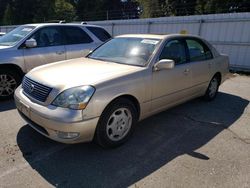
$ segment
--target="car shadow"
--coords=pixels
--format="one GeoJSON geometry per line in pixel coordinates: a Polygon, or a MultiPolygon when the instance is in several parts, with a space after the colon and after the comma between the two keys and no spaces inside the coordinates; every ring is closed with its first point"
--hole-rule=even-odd
{"type": "Polygon", "coordinates": [[[13,99],[10,100],[0,101],[0,112],[11,110],[16,108],[15,103],[13,99]]]}
{"type": "Polygon", "coordinates": [[[195,151],[206,144],[222,131],[232,125],[243,113],[249,101],[237,96],[224,93],[219,93],[216,99],[211,102],[205,102],[200,99],[196,99],[179,106],[163,112],[145,120],[139,123],[132,138],[122,146],[115,149],[105,150],[92,143],[71,145],[60,144],[43,137],[28,126],[23,126],[18,133],[17,138],[18,145],[24,157],[29,164],[34,169],[45,179],[51,184],[58,187],[126,187],[136,182],[149,175],[180,155],[186,154],[205,162],[209,160],[209,156],[205,153],[200,153],[195,151]]]}

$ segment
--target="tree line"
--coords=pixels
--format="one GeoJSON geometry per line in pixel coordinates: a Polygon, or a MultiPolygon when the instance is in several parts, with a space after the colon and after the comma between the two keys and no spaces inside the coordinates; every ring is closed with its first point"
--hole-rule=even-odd
{"type": "Polygon", "coordinates": [[[70,22],[77,21],[81,21],[115,19],[122,19],[145,18],[167,16],[176,16],[202,14],[221,13],[246,12],[250,11],[250,0],[0,0],[0,25],[7,25],[42,22],[53,22],[59,20],[64,20],[70,22]]]}

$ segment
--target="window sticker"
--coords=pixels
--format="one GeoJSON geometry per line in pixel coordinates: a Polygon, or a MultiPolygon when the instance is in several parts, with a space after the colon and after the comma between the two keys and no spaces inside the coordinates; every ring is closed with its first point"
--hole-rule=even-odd
{"type": "Polygon", "coordinates": [[[151,44],[155,45],[160,41],[157,40],[145,39],[140,42],[146,44],[151,44]]]}
{"type": "Polygon", "coordinates": [[[31,28],[23,28],[22,31],[29,32],[33,29],[31,28]]]}

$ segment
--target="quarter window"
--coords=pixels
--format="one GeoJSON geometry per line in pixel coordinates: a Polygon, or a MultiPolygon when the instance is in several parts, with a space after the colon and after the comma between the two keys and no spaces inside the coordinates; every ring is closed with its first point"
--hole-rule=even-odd
{"type": "Polygon", "coordinates": [[[175,64],[182,64],[186,62],[187,60],[186,55],[185,46],[182,41],[178,40],[173,40],[169,42],[165,45],[165,46],[161,54],[159,59],[169,59],[174,60],[175,64]]]}
{"type": "Polygon", "coordinates": [[[31,38],[35,39],[37,43],[37,47],[41,47],[56,46],[63,45],[63,38],[59,28],[53,27],[45,27],[47,28],[43,28],[37,31],[31,38]]]}
{"type": "Polygon", "coordinates": [[[188,39],[186,40],[189,52],[190,57],[190,61],[192,62],[196,61],[200,61],[207,60],[212,58],[212,54],[208,47],[204,44],[196,40],[188,39]]]}
{"type": "Polygon", "coordinates": [[[74,27],[63,27],[66,39],[66,44],[76,44],[89,43],[93,42],[93,41],[87,33],[80,28],[74,27]]]}
{"type": "Polygon", "coordinates": [[[97,38],[103,42],[104,42],[110,39],[111,37],[109,33],[107,31],[102,28],[96,27],[85,27],[94,34],[97,38]]]}

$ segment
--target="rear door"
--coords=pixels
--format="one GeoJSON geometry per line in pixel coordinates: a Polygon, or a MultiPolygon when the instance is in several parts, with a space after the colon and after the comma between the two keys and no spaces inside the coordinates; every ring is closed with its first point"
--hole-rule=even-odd
{"type": "Polygon", "coordinates": [[[70,59],[75,58],[84,57],[89,51],[94,49],[97,45],[94,41],[82,28],[74,26],[64,26],[63,28],[65,39],[66,57],[66,59],[70,59]]]}
{"type": "Polygon", "coordinates": [[[171,59],[175,61],[175,66],[173,69],[156,71],[153,72],[153,80],[152,103],[152,110],[157,111],[182,101],[190,97],[190,88],[192,84],[191,80],[192,76],[190,65],[187,60],[187,51],[185,46],[185,42],[181,39],[172,39],[166,43],[160,55],[158,60],[165,59],[171,59]]]}
{"type": "Polygon", "coordinates": [[[192,76],[193,92],[196,93],[204,92],[210,80],[212,75],[213,61],[213,56],[211,51],[210,50],[202,40],[195,38],[187,38],[186,41],[187,46],[189,54],[188,60],[190,64],[192,71],[192,76]]]}
{"type": "Polygon", "coordinates": [[[67,59],[66,58],[65,49],[65,47],[63,43],[63,38],[61,30],[59,27],[49,26],[48,27],[44,27],[36,31],[30,38],[31,38],[35,39],[37,43],[37,47],[31,48],[25,48],[21,49],[23,50],[24,59],[27,71],[29,71],[35,67],[49,63],[50,63],[67,59]]]}

